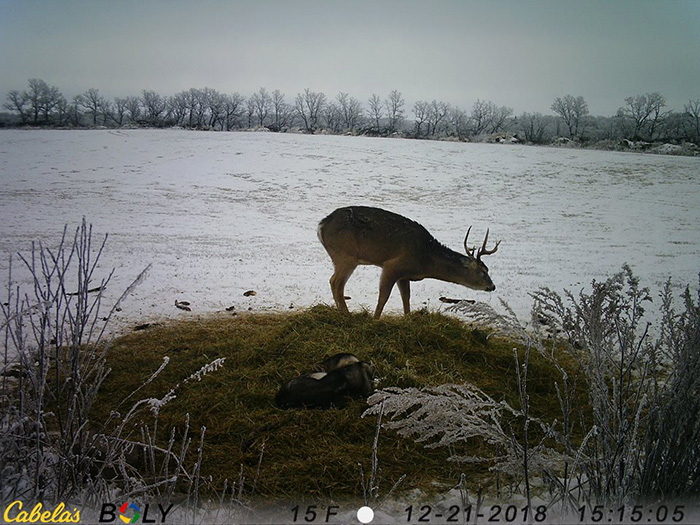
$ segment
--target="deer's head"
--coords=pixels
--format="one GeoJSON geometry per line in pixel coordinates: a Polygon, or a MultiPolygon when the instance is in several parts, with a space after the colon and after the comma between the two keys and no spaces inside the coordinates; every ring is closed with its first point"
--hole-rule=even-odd
{"type": "Polygon", "coordinates": [[[471,225],[466,234],[464,241],[464,246],[467,257],[463,264],[467,270],[463,280],[460,284],[476,290],[491,291],[495,291],[495,286],[490,278],[488,268],[482,260],[482,256],[491,255],[497,251],[500,241],[495,244],[494,248],[490,250],[486,248],[489,232],[488,228],[481,247],[477,248],[476,246],[470,248],[468,245],[468,239],[471,229],[471,225]]]}

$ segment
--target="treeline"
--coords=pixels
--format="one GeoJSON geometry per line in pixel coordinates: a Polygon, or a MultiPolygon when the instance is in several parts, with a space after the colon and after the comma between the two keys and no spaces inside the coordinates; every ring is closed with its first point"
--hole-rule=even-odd
{"type": "Polygon", "coordinates": [[[175,127],[225,131],[262,128],[277,132],[295,130],[310,133],[358,134],[432,139],[518,141],[536,144],[547,144],[555,141],[585,144],[607,142],[638,146],[656,142],[700,145],[700,99],[689,101],[681,111],[667,109],[665,97],[657,92],[626,97],[615,116],[592,116],[585,98],[569,95],[556,98],[551,105],[552,115],[526,112],[516,116],[510,107],[497,105],[490,101],[478,100],[466,110],[442,101],[418,101],[409,109],[401,92],[393,90],[384,99],[374,93],[365,103],[342,91],[332,98],[323,93],[306,89],[289,101],[279,90],[269,91],[263,87],[248,97],[238,93],[226,94],[211,88],[193,88],[168,97],[145,89],[139,94],[111,100],[103,96],[98,89],[92,88],[68,101],[59,89],[40,79],[30,79],[26,91],[9,91],[3,106],[8,112],[1,115],[0,126],[88,127],[175,127]]]}

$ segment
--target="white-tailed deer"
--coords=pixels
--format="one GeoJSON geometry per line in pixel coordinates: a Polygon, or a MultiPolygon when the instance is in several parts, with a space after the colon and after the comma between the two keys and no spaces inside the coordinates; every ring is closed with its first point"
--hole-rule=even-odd
{"type": "Polygon", "coordinates": [[[402,298],[404,313],[410,312],[410,282],[430,278],[463,285],[475,290],[494,291],[495,287],[481,258],[497,251],[500,241],[491,250],[487,250],[488,229],[481,248],[469,248],[467,242],[471,226],[467,231],[464,241],[466,256],[456,252],[439,243],[422,225],[400,215],[378,208],[359,206],[351,206],[337,209],[319,223],[318,236],[332,260],[335,270],[330,280],[334,301],[341,311],[348,312],[344,294],[344,287],[356,267],[361,264],[378,266],[382,268],[380,280],[379,297],[374,317],[379,318],[393,288],[397,284],[402,298]]]}

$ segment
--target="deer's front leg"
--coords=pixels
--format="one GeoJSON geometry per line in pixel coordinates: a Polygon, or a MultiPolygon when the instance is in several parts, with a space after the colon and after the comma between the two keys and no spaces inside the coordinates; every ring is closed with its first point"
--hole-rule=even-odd
{"type": "Polygon", "coordinates": [[[377,306],[374,315],[374,319],[379,319],[384,307],[390,296],[393,286],[397,282],[397,278],[391,270],[383,269],[380,279],[379,297],[377,306]]]}
{"type": "Polygon", "coordinates": [[[401,295],[403,306],[404,314],[410,313],[410,280],[406,279],[402,279],[397,281],[397,285],[399,289],[401,295]]]}

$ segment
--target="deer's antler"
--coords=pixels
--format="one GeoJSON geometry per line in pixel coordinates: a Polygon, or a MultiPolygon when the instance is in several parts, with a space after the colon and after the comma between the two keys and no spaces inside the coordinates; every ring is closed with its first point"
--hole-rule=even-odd
{"type": "Polygon", "coordinates": [[[477,260],[480,260],[482,256],[486,255],[490,255],[496,252],[501,241],[497,241],[493,249],[489,250],[486,249],[487,242],[489,233],[489,229],[488,228],[482,246],[477,252],[477,257],[476,255],[477,260]]]}
{"type": "Polygon", "coordinates": [[[466,235],[464,241],[464,245],[465,251],[468,257],[473,258],[474,258],[474,251],[476,250],[476,246],[470,249],[468,246],[468,237],[470,233],[471,227],[471,226],[467,229],[466,235]]]}

